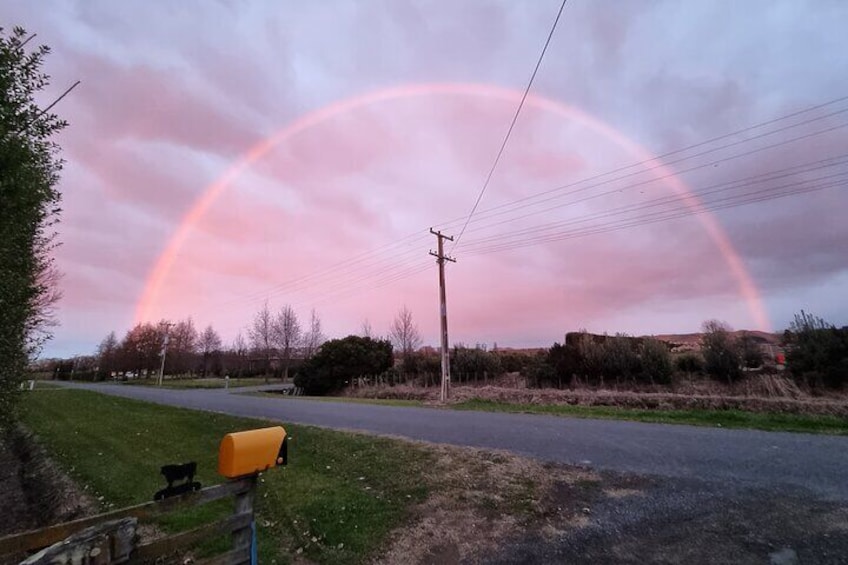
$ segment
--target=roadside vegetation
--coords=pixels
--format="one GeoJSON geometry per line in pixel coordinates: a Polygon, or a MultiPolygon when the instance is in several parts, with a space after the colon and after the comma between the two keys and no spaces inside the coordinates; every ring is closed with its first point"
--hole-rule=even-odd
{"type": "Polygon", "coordinates": [[[3,218],[0,222],[0,348],[0,427],[10,426],[15,420],[19,396],[19,384],[24,378],[28,362],[35,358],[51,335],[51,329],[56,323],[54,307],[61,295],[58,283],[60,275],[54,264],[51,251],[58,243],[54,230],[59,220],[61,193],[56,189],[63,163],[55,137],[68,123],[36,102],[51,82],[42,68],[50,49],[43,45],[25,45],[34,37],[18,26],[8,31],[0,27],[0,210],[3,218]]]}
{"type": "MultiPolygon", "coordinates": [[[[266,379],[259,377],[233,378],[227,379],[218,377],[204,378],[185,379],[168,378],[164,379],[161,386],[164,388],[175,389],[222,389],[226,387],[233,388],[239,388],[267,384],[266,379]]],[[[152,386],[151,381],[146,379],[134,379],[121,382],[126,385],[131,385],[152,386]]]]}
{"type": "MultiPolygon", "coordinates": [[[[432,445],[284,424],[292,439],[289,449],[290,464],[263,474],[257,498],[259,563],[315,562],[320,563],[359,563],[383,558],[386,562],[440,560],[430,552],[446,549],[472,560],[550,514],[547,500],[555,482],[580,485],[599,493],[600,478],[587,471],[543,464],[505,454],[432,445]],[[440,544],[433,544],[434,535],[439,535],[440,544]],[[479,532],[469,539],[469,530],[479,532]]],[[[104,510],[147,501],[165,483],[158,470],[162,464],[192,461],[198,462],[198,479],[205,487],[223,480],[215,474],[218,443],[227,432],[267,426],[269,422],[169,407],[77,390],[40,391],[26,394],[24,423],[92,500],[104,510]]],[[[185,512],[156,523],[157,528],[169,532],[190,528],[230,511],[226,506],[209,505],[199,511],[185,512]]],[[[558,501],[562,529],[587,504],[577,497],[567,502],[558,501]]],[[[227,547],[224,539],[216,545],[200,548],[200,552],[227,547]]]]}
{"type": "Polygon", "coordinates": [[[758,430],[848,435],[848,418],[835,416],[786,414],[782,413],[763,413],[735,410],[661,410],[620,408],[604,406],[579,406],[556,404],[525,404],[502,402],[480,399],[472,399],[450,405],[452,409],[494,412],[528,413],[585,418],[598,418],[670,424],[682,424],[715,427],[760,429],[758,430]]]}

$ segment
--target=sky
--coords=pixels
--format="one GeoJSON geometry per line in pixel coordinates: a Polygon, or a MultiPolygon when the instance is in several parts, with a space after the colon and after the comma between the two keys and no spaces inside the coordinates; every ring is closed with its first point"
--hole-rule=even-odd
{"type": "MultiPolygon", "coordinates": [[[[53,81],[40,99],[45,106],[77,79],[81,84],[54,109],[71,124],[58,138],[66,162],[61,181],[63,208],[56,262],[64,274],[55,335],[42,356],[89,355],[112,329],[121,337],[136,322],[192,318],[199,328],[212,324],[228,344],[266,302],[273,311],[290,303],[304,320],[315,308],[329,337],[360,333],[364,320],[381,336],[404,304],[412,311],[426,344],[438,343],[438,275],[431,226],[458,237],[495,158],[560,4],[555,0],[487,2],[393,1],[50,1],[6,0],[2,26],[21,25],[53,49],[45,66],[53,81]]],[[[571,0],[565,10],[499,164],[460,240],[445,247],[457,261],[446,266],[450,342],[520,347],[549,345],[571,330],[644,334],[695,332],[706,319],[722,319],[735,328],[782,330],[802,308],[838,325],[848,324],[848,186],[848,98],[848,50],[843,47],[848,4],[839,0],[726,0],[592,2],[571,0]]]]}

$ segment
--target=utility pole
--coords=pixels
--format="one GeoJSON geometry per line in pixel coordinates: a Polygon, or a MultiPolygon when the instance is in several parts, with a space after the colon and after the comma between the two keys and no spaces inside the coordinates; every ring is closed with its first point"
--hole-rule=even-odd
{"type": "Polygon", "coordinates": [[[440,401],[445,402],[449,396],[450,384],[449,348],[447,318],[445,280],[445,270],[444,272],[445,261],[456,262],[455,259],[444,254],[443,241],[446,239],[453,242],[454,237],[442,235],[440,231],[435,231],[431,228],[429,232],[437,237],[437,254],[430,250],[430,255],[436,257],[439,268],[440,302],[441,338],[441,378],[440,401]]]}
{"type": "Polygon", "coordinates": [[[158,386],[162,386],[165,363],[167,348],[169,341],[169,334],[171,323],[165,323],[165,334],[163,339],[163,343],[161,351],[161,362],[158,380],[158,386]]]}

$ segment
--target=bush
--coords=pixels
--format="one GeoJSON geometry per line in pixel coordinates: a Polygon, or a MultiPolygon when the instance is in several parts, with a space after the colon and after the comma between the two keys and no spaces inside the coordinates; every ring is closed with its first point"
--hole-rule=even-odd
{"type": "Polygon", "coordinates": [[[757,368],[762,366],[764,361],[764,355],[760,345],[760,340],[747,332],[743,332],[738,340],[739,357],[746,368],[757,368]]]}
{"type": "Polygon", "coordinates": [[[604,347],[591,335],[583,331],[582,334],[577,341],[576,352],[581,364],[580,374],[584,375],[589,383],[603,386],[604,382],[603,378],[604,362],[604,347]]]}
{"type": "Polygon", "coordinates": [[[577,348],[571,345],[562,345],[555,343],[545,357],[545,361],[550,367],[552,371],[543,373],[550,378],[546,385],[539,384],[538,386],[556,386],[561,389],[563,382],[570,384],[571,380],[577,375],[581,374],[583,363],[577,348]]]}
{"type": "Polygon", "coordinates": [[[636,350],[636,343],[634,339],[623,334],[617,334],[615,337],[611,337],[601,344],[601,360],[603,377],[614,378],[617,382],[621,379],[629,379],[640,372],[640,358],[636,350]]]}
{"type": "Polygon", "coordinates": [[[714,320],[703,323],[702,350],[706,372],[714,378],[724,380],[731,384],[742,377],[742,372],[740,368],[741,362],[737,345],[730,332],[729,328],[725,323],[714,320]]]}
{"type": "Polygon", "coordinates": [[[393,352],[391,343],[386,340],[375,340],[367,337],[349,336],[345,338],[333,340],[324,343],[320,350],[300,368],[294,380],[295,385],[303,388],[307,395],[325,395],[342,389],[356,378],[383,374],[393,366],[393,352]]]}
{"type": "Polygon", "coordinates": [[[404,377],[421,376],[428,380],[433,376],[441,374],[441,359],[439,354],[423,352],[413,352],[405,355],[401,364],[402,372],[404,377]]]}
{"type": "Polygon", "coordinates": [[[504,372],[501,365],[500,357],[495,353],[489,352],[479,347],[471,348],[456,345],[450,353],[451,361],[451,380],[456,383],[474,381],[499,376],[504,372]]]}
{"type": "Polygon", "coordinates": [[[676,369],[681,372],[684,372],[690,374],[696,374],[701,373],[704,369],[704,362],[701,357],[693,353],[687,353],[678,357],[675,362],[676,369]]]}
{"type": "Polygon", "coordinates": [[[848,326],[839,329],[819,318],[802,311],[796,316],[787,334],[788,340],[787,365],[793,376],[813,388],[824,386],[832,388],[841,388],[848,380],[848,326]]]}
{"type": "Polygon", "coordinates": [[[647,377],[652,383],[665,384],[670,384],[673,371],[671,357],[667,345],[659,340],[651,338],[646,338],[641,345],[641,362],[642,370],[647,377]]]}
{"type": "Polygon", "coordinates": [[[496,351],[492,352],[499,357],[502,369],[506,372],[517,372],[524,373],[532,365],[536,364],[537,358],[534,354],[516,351],[496,351]]]}

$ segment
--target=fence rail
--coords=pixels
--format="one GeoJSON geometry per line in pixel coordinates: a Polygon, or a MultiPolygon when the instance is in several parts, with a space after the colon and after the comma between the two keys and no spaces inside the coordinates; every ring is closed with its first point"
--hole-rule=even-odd
{"type": "MultiPolygon", "coordinates": [[[[235,497],[235,513],[215,522],[187,531],[139,544],[134,539],[129,562],[141,562],[188,548],[199,541],[217,535],[233,533],[233,550],[203,562],[211,564],[228,564],[249,562],[251,557],[251,523],[253,519],[253,503],[256,477],[248,477],[205,488],[199,491],[157,501],[149,502],[64,523],[0,538],[0,562],[4,563],[12,556],[25,556],[68,540],[65,549],[71,551],[73,543],[82,543],[71,538],[87,529],[94,529],[106,522],[116,524],[127,518],[146,520],[178,510],[202,505],[231,496],[235,497]]],[[[63,563],[60,557],[53,555],[47,563],[63,563]]],[[[30,556],[26,563],[41,563],[32,559],[37,556],[30,556]]],[[[83,536],[87,543],[91,543],[90,536],[83,536]]],[[[106,535],[101,532],[95,532],[99,535],[106,535]]]]}

